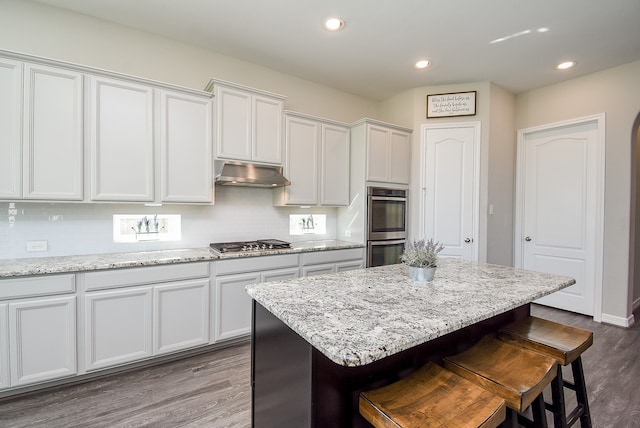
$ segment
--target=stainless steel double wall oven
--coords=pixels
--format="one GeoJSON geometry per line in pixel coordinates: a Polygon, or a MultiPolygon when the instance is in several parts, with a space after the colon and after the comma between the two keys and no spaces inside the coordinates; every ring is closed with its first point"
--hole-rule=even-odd
{"type": "Polygon", "coordinates": [[[367,267],[395,264],[400,262],[400,257],[404,249],[405,241],[407,237],[407,189],[373,187],[367,187],[367,267]]]}

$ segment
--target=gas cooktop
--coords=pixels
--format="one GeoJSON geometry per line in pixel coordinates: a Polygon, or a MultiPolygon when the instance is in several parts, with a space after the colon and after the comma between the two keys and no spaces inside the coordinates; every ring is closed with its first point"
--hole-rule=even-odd
{"type": "Polygon", "coordinates": [[[267,239],[263,240],[218,243],[211,243],[210,246],[214,251],[221,253],[245,252],[250,251],[263,251],[267,250],[291,248],[291,244],[288,242],[275,239],[267,239]]]}

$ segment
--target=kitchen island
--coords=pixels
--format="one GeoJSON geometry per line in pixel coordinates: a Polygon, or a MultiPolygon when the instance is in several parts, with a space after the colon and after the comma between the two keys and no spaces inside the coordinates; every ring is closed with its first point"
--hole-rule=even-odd
{"type": "Polygon", "coordinates": [[[574,284],[573,278],[528,271],[501,266],[447,259],[442,259],[433,283],[417,283],[409,279],[404,265],[385,266],[329,275],[247,286],[247,291],[253,299],[252,358],[252,426],[307,427],[362,427],[370,425],[358,414],[358,396],[361,391],[385,385],[407,375],[429,361],[440,362],[443,356],[459,352],[474,344],[482,335],[494,332],[503,325],[526,317],[529,313],[529,305],[533,300],[574,284]]]}

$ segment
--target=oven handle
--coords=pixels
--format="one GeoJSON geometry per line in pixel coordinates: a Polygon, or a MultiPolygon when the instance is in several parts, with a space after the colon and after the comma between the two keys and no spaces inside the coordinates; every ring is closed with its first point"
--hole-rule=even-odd
{"type": "Polygon", "coordinates": [[[377,196],[369,196],[369,199],[373,201],[393,201],[404,202],[408,201],[406,197],[395,197],[377,196]]]}
{"type": "Polygon", "coordinates": [[[399,239],[401,240],[380,240],[368,241],[369,246],[392,245],[401,244],[405,244],[407,240],[403,239],[399,239]]]}

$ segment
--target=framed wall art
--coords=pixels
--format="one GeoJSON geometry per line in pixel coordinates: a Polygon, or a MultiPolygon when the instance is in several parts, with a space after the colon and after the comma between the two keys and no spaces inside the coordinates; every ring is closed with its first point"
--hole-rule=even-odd
{"type": "Polygon", "coordinates": [[[468,92],[462,92],[427,95],[427,118],[451,117],[458,116],[472,116],[476,114],[476,91],[470,91],[468,92]]]}

